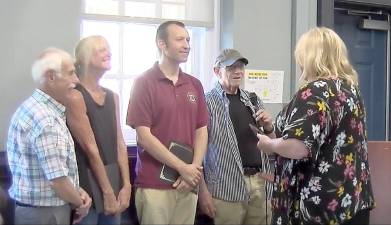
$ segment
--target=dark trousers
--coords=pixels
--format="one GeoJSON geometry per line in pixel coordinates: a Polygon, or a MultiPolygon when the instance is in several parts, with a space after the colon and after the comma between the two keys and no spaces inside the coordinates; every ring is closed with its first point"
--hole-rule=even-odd
{"type": "Polygon", "coordinates": [[[353,217],[353,218],[348,221],[347,221],[341,225],[369,225],[370,214],[370,210],[369,209],[365,209],[360,211],[353,217]]]}

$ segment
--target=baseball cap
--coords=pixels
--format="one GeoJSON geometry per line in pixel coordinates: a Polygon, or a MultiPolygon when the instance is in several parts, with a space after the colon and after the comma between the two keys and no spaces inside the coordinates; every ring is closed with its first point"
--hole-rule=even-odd
{"type": "Polygon", "coordinates": [[[243,62],[246,66],[248,64],[248,60],[240,54],[240,52],[234,49],[225,49],[221,51],[215,62],[215,66],[221,65],[226,66],[230,66],[239,60],[243,62]]]}

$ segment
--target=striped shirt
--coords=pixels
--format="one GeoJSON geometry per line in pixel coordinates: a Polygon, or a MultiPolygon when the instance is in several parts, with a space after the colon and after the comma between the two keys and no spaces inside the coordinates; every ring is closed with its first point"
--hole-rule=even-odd
{"type": "Polygon", "coordinates": [[[59,206],[68,203],[59,198],[50,184],[50,180],[61,177],[68,176],[75,187],[78,187],[79,183],[76,160],[73,141],[65,122],[65,107],[48,95],[37,88],[31,97],[26,100],[17,110],[13,116],[10,124],[7,143],[7,154],[13,182],[9,190],[10,197],[22,203],[37,206],[59,206]]]}
{"type": "MultiPolygon", "coordinates": [[[[214,89],[206,94],[206,100],[210,119],[208,127],[208,149],[204,159],[204,165],[205,181],[209,191],[214,198],[232,202],[245,201],[249,201],[249,194],[246,186],[241,158],[233,124],[230,118],[229,109],[229,99],[219,83],[217,83],[214,89]]],[[[252,104],[249,97],[249,92],[244,90],[240,89],[240,100],[247,106],[253,110],[252,104]]],[[[270,164],[266,154],[260,152],[262,161],[262,172],[270,172],[270,164]]],[[[267,196],[270,200],[272,188],[272,184],[267,183],[267,196]]],[[[262,101],[259,98],[257,108],[264,108],[262,101]]]]}

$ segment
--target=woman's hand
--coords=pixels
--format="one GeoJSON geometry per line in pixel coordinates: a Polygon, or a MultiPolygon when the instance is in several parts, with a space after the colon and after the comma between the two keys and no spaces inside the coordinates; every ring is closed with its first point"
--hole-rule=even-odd
{"type": "Polygon", "coordinates": [[[272,143],[272,139],[269,137],[265,135],[261,134],[257,134],[257,136],[259,140],[257,144],[257,148],[261,151],[267,154],[270,154],[274,152],[271,145],[272,143]]]}

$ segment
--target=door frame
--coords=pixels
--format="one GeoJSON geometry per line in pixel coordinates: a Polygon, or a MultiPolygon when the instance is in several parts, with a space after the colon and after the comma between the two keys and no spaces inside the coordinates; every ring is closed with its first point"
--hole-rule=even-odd
{"type": "Polygon", "coordinates": [[[363,5],[364,6],[374,6],[386,9],[387,10],[391,10],[391,1],[387,0],[317,0],[317,25],[332,28],[334,27],[334,8],[335,2],[346,3],[363,5]]]}
{"type": "MultiPolygon", "coordinates": [[[[372,7],[380,8],[388,12],[388,21],[391,21],[391,0],[317,0],[317,26],[323,26],[328,27],[332,29],[334,28],[334,16],[335,3],[342,3],[353,6],[372,7]]],[[[386,120],[385,141],[391,140],[391,118],[390,114],[391,110],[391,94],[390,90],[391,86],[391,29],[389,29],[387,36],[387,48],[386,63],[387,61],[386,70],[386,80],[387,84],[386,93],[386,107],[385,118],[386,120]]]]}

